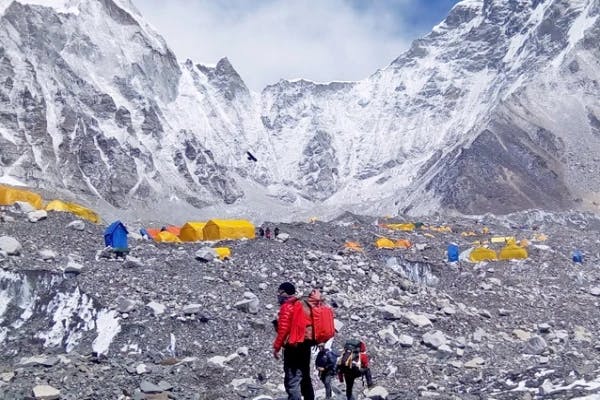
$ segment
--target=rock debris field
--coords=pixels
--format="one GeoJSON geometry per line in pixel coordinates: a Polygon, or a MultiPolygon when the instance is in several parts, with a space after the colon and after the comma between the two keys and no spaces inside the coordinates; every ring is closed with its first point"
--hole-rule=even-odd
{"type": "MultiPolygon", "coordinates": [[[[504,217],[430,217],[420,220],[427,227],[450,226],[452,233],[420,228],[410,232],[392,231],[380,225],[385,219],[344,214],[329,222],[266,224],[279,227],[282,233],[277,240],[258,239],[212,243],[155,243],[130,233],[130,253],[125,259],[108,258],[103,248],[103,226],[84,222],[65,212],[33,215],[14,207],[0,210],[0,399],[285,399],[281,362],[272,358],[273,320],[277,314],[276,287],[283,281],[292,281],[303,294],[318,286],[335,309],[338,332],[332,347],[339,350],[347,338],[362,338],[369,348],[376,387],[369,391],[359,381],[355,389],[356,399],[535,399],[600,398],[600,349],[598,313],[600,298],[600,220],[590,214],[525,212],[504,217]],[[465,257],[476,241],[487,241],[493,236],[513,236],[530,241],[528,259],[473,263],[465,257]],[[228,260],[198,260],[198,256],[206,246],[230,246],[233,256],[228,260]],[[379,237],[410,240],[409,249],[376,249],[374,241],[379,237]],[[445,248],[454,241],[462,251],[461,261],[448,263],[445,248]],[[570,259],[573,249],[583,250],[583,264],[570,259]],[[362,251],[346,249],[346,240],[361,243],[362,251]],[[548,237],[545,241],[533,241],[542,233],[548,237]]],[[[315,374],[313,381],[318,398],[324,398],[324,389],[315,374]]],[[[343,385],[335,383],[336,398],[342,399],[343,385]]]]}

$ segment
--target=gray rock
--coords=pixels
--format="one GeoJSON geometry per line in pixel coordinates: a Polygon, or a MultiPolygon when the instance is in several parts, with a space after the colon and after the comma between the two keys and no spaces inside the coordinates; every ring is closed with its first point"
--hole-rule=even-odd
{"type": "Polygon", "coordinates": [[[426,332],[422,337],[422,342],[427,346],[434,349],[438,349],[441,346],[446,344],[447,340],[444,334],[441,331],[437,330],[436,331],[426,332]]]}
{"type": "Polygon", "coordinates": [[[52,251],[54,250],[47,249],[43,249],[38,252],[38,253],[41,259],[45,261],[47,261],[54,260],[57,256],[56,252],[52,251]]]}
{"type": "Polygon", "coordinates": [[[288,241],[290,237],[290,235],[286,233],[279,233],[281,234],[277,235],[276,239],[281,242],[284,243],[288,241]]]}
{"type": "Polygon", "coordinates": [[[208,247],[204,247],[195,252],[195,257],[196,259],[203,262],[209,262],[214,260],[216,256],[216,254],[213,248],[208,247]]]}
{"type": "Polygon", "coordinates": [[[376,386],[372,388],[367,390],[365,394],[366,398],[373,400],[385,400],[389,397],[389,392],[384,387],[380,386],[376,386]]]}
{"type": "Polygon", "coordinates": [[[600,296],[600,287],[592,287],[590,290],[590,294],[594,296],[600,296]]]}
{"type": "Polygon", "coordinates": [[[74,220],[67,225],[67,227],[78,231],[83,231],[85,228],[85,224],[83,221],[79,220],[74,220]]]}
{"type": "Polygon", "coordinates": [[[543,353],[547,349],[547,345],[545,341],[542,337],[538,336],[532,336],[527,342],[524,348],[524,353],[538,355],[543,353]]]}
{"type": "Polygon", "coordinates": [[[399,340],[398,336],[395,334],[392,325],[387,328],[379,331],[378,334],[380,338],[384,340],[387,344],[392,345],[396,344],[399,340]]]}
{"type": "Polygon", "coordinates": [[[156,316],[160,315],[164,313],[166,308],[165,306],[157,302],[153,301],[152,301],[148,303],[147,302],[146,307],[150,308],[155,316],[156,316]]]}
{"type": "Polygon", "coordinates": [[[551,325],[547,323],[543,323],[538,325],[538,329],[540,333],[549,333],[551,329],[551,325]]]}
{"type": "Polygon", "coordinates": [[[10,236],[0,236],[0,250],[4,251],[9,255],[19,255],[22,248],[21,244],[14,238],[10,236]]]}
{"type": "Polygon", "coordinates": [[[243,312],[253,314],[257,314],[259,310],[259,300],[256,295],[250,292],[245,292],[244,297],[245,299],[235,303],[234,307],[243,312]]]}
{"type": "Polygon", "coordinates": [[[404,317],[411,323],[415,326],[420,328],[428,326],[432,326],[432,323],[430,319],[426,316],[421,314],[417,314],[410,311],[406,313],[405,312],[404,317]]]}
{"type": "Polygon", "coordinates": [[[192,314],[196,314],[200,313],[202,309],[202,305],[200,304],[187,304],[189,305],[185,305],[182,309],[183,314],[189,315],[192,314]]]}
{"type": "Polygon", "coordinates": [[[81,264],[73,260],[69,260],[66,267],[62,270],[66,273],[72,273],[77,274],[81,273],[84,268],[85,267],[81,264]]]}
{"type": "Polygon", "coordinates": [[[168,382],[164,380],[162,380],[157,383],[157,386],[162,389],[162,391],[169,391],[173,389],[173,385],[168,382]]]}
{"type": "Polygon", "coordinates": [[[35,399],[44,400],[54,400],[60,398],[60,391],[57,389],[49,385],[38,385],[33,388],[33,395],[35,399]]]}
{"type": "Polygon", "coordinates": [[[12,210],[16,213],[21,213],[25,214],[36,211],[36,209],[34,206],[27,202],[20,201],[16,201],[11,207],[12,210]]]}
{"type": "Polygon", "coordinates": [[[0,373],[0,380],[3,382],[9,382],[14,378],[15,374],[14,372],[10,371],[8,372],[0,373]]]}
{"type": "Polygon", "coordinates": [[[470,368],[474,369],[475,368],[479,368],[485,364],[485,360],[483,358],[479,357],[475,357],[469,361],[464,363],[464,367],[466,368],[470,368]]]}
{"type": "Polygon", "coordinates": [[[52,367],[59,363],[58,357],[49,357],[42,355],[38,356],[34,356],[30,357],[22,358],[17,365],[22,367],[33,366],[37,366],[52,367]]]}
{"type": "Polygon", "coordinates": [[[390,305],[386,305],[382,307],[381,306],[380,310],[384,319],[389,320],[396,320],[401,319],[404,315],[404,314],[401,307],[390,305]]]}
{"type": "Polygon", "coordinates": [[[142,380],[139,386],[140,390],[145,393],[159,393],[163,392],[163,389],[159,386],[147,380],[142,380]]]}
{"type": "Polygon", "coordinates": [[[412,347],[414,342],[414,339],[410,336],[403,334],[399,336],[398,339],[399,344],[403,347],[412,347]]]}
{"type": "Polygon", "coordinates": [[[141,268],[144,266],[141,261],[140,259],[127,255],[126,259],[122,264],[123,268],[141,268]]]}
{"type": "Polygon", "coordinates": [[[135,309],[137,304],[136,301],[126,298],[122,296],[120,296],[115,300],[116,304],[116,310],[121,313],[128,313],[134,310],[135,309]]]}
{"type": "Polygon", "coordinates": [[[34,223],[47,218],[48,215],[46,210],[37,210],[27,213],[27,217],[29,221],[30,222],[34,223]]]}
{"type": "Polygon", "coordinates": [[[243,357],[247,357],[249,354],[249,350],[247,346],[241,346],[243,347],[239,347],[236,351],[237,354],[243,357]]]}

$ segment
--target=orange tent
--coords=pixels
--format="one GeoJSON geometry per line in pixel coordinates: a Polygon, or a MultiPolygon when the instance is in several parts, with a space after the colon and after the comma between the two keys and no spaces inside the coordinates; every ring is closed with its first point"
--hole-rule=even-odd
{"type": "Polygon", "coordinates": [[[345,248],[355,251],[363,251],[362,246],[357,242],[347,241],[345,244],[345,248]]]}
{"type": "Polygon", "coordinates": [[[399,248],[409,249],[412,245],[412,243],[408,240],[404,239],[400,239],[396,241],[396,247],[399,248]]]}
{"type": "MultiPolygon", "coordinates": [[[[155,239],[157,234],[161,232],[162,228],[147,228],[146,231],[147,231],[150,238],[155,239]]],[[[179,236],[180,232],[180,227],[172,226],[167,226],[166,225],[165,230],[171,233],[176,236],[179,236]]]]}

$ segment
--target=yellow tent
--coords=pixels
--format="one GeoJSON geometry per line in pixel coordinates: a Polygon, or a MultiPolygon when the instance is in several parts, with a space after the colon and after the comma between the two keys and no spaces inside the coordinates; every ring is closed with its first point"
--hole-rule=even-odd
{"type": "Polygon", "coordinates": [[[491,240],[492,243],[502,243],[515,242],[516,240],[514,236],[506,236],[502,237],[492,237],[491,240]]]}
{"type": "Polygon", "coordinates": [[[487,227],[483,227],[482,230],[482,234],[488,234],[490,233],[490,229],[487,227]]]}
{"type": "Polygon", "coordinates": [[[407,249],[411,247],[412,245],[412,243],[408,240],[404,239],[400,239],[396,241],[396,247],[401,248],[407,249]]]}
{"type": "Polygon", "coordinates": [[[362,246],[357,242],[347,241],[344,246],[348,249],[350,250],[357,251],[363,251],[362,246]]]}
{"type": "Polygon", "coordinates": [[[188,222],[182,226],[179,236],[180,239],[185,242],[191,242],[203,240],[203,229],[207,222],[188,222]]]}
{"type": "Polygon", "coordinates": [[[533,239],[534,241],[538,241],[542,242],[547,240],[548,238],[544,233],[534,234],[533,239]]]}
{"type": "Polygon", "coordinates": [[[404,231],[413,231],[415,228],[415,224],[411,223],[405,223],[403,224],[387,224],[385,225],[388,229],[404,231]]]}
{"type": "Polygon", "coordinates": [[[452,231],[452,229],[448,226],[441,226],[437,227],[433,226],[429,228],[430,230],[442,233],[451,233],[452,231]]]}
{"type": "Polygon", "coordinates": [[[423,236],[431,238],[435,238],[435,236],[429,233],[424,233],[423,236]]]}
{"type": "Polygon", "coordinates": [[[182,241],[173,233],[166,230],[165,231],[161,231],[154,236],[154,240],[157,242],[164,242],[173,243],[175,242],[178,243],[182,241]]]}
{"type": "Polygon", "coordinates": [[[18,201],[26,202],[30,204],[37,209],[42,209],[42,197],[35,193],[25,190],[8,187],[9,186],[0,185],[0,205],[11,205],[18,201]]]}
{"type": "Polygon", "coordinates": [[[389,239],[385,238],[379,238],[375,243],[376,247],[379,248],[391,249],[395,248],[395,243],[389,239]]]}
{"type": "Polygon", "coordinates": [[[476,236],[476,233],[472,231],[463,231],[462,233],[461,231],[461,236],[465,237],[476,236]]]}
{"type": "Polygon", "coordinates": [[[45,209],[48,211],[53,211],[68,212],[90,221],[94,223],[99,223],[100,219],[98,215],[92,210],[77,204],[76,203],[66,202],[59,200],[54,200],[46,205],[45,209]]]}
{"type": "Polygon", "coordinates": [[[497,259],[497,255],[495,251],[491,249],[483,247],[478,247],[471,251],[470,255],[469,257],[472,262],[489,261],[495,260],[497,259]]]}
{"type": "Polygon", "coordinates": [[[203,234],[204,240],[219,240],[228,239],[255,238],[255,228],[253,224],[246,220],[232,220],[212,219],[207,222],[203,229],[203,234]]]}
{"type": "Polygon", "coordinates": [[[513,243],[509,243],[501,250],[498,257],[500,260],[521,259],[526,259],[528,256],[527,250],[513,243]]]}
{"type": "Polygon", "coordinates": [[[231,256],[231,252],[230,248],[226,247],[218,247],[214,249],[217,255],[221,260],[225,259],[229,259],[231,256]]]}

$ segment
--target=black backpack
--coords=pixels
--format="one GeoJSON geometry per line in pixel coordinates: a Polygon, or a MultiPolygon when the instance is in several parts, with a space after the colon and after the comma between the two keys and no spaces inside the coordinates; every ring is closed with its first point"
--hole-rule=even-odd
{"type": "Polygon", "coordinates": [[[338,358],[338,370],[344,374],[349,375],[356,377],[360,377],[362,375],[360,359],[360,355],[361,341],[356,339],[350,339],[345,343],[342,355],[338,358]]]}

